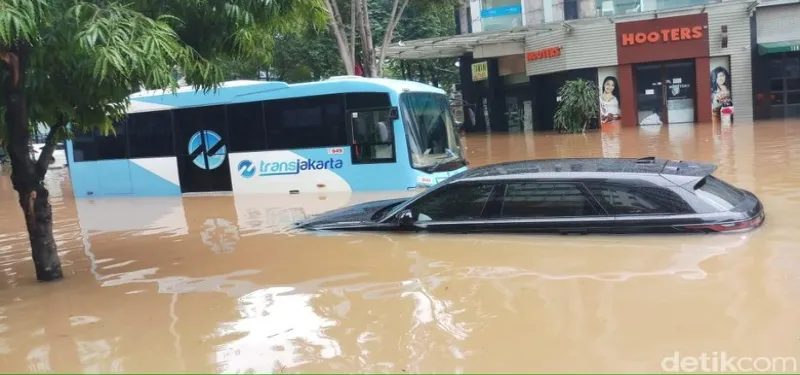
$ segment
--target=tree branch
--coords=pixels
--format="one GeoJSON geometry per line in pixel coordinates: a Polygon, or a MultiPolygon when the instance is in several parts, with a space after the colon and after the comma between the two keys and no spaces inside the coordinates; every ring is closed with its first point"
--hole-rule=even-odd
{"type": "Polygon", "coordinates": [[[351,31],[350,38],[350,48],[349,53],[353,62],[357,61],[356,60],[355,49],[357,29],[356,26],[356,11],[358,4],[358,0],[351,0],[351,18],[350,27],[351,31]]]}
{"type": "Polygon", "coordinates": [[[66,126],[66,124],[63,115],[59,115],[58,121],[53,125],[51,127],[45,140],[45,144],[41,151],[38,159],[36,162],[36,172],[39,179],[43,179],[47,172],[55,149],[56,141],[56,135],[59,130],[66,126]]]}
{"type": "Polygon", "coordinates": [[[397,9],[398,0],[395,0],[393,9],[384,36],[383,44],[382,44],[378,63],[379,75],[383,76],[383,70],[387,49],[392,40],[394,31],[399,22],[402,17],[404,11],[411,0],[405,0],[399,10],[400,11],[395,12],[397,9]]]}

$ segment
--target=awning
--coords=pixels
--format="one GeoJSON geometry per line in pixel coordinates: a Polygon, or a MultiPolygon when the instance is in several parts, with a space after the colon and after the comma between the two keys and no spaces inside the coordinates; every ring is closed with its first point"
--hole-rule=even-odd
{"type": "Polygon", "coordinates": [[[780,53],[787,52],[795,52],[800,51],[800,40],[791,40],[787,41],[764,43],[758,43],[758,49],[759,55],[763,55],[780,53]]]}
{"type": "MultiPolygon", "coordinates": [[[[526,35],[540,31],[549,31],[550,27],[544,28],[520,27],[506,30],[465,34],[451,36],[400,42],[391,44],[387,49],[386,57],[390,59],[430,59],[456,57],[471,52],[478,46],[488,44],[493,44],[517,42],[524,42],[526,35]]],[[[551,27],[559,27],[559,25],[551,25],[551,27]]]]}

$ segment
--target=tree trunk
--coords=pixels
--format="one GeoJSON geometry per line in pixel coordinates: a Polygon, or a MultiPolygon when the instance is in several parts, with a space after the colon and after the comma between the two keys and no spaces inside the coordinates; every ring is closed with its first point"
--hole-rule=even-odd
{"type": "Polygon", "coordinates": [[[12,169],[11,179],[14,189],[18,192],[19,202],[25,217],[37,279],[41,281],[52,281],[62,279],[63,275],[56,244],[53,235],[52,209],[49,203],[49,193],[45,187],[43,181],[47,168],[43,171],[37,170],[37,165],[31,158],[29,151],[30,132],[25,91],[25,77],[30,50],[30,46],[25,43],[19,43],[6,51],[0,51],[0,58],[10,75],[6,80],[0,97],[3,101],[6,109],[5,119],[9,134],[8,151],[12,169]]]}
{"type": "Polygon", "coordinates": [[[366,0],[361,0],[361,7],[359,17],[361,24],[361,35],[363,60],[362,65],[364,69],[366,77],[377,77],[377,70],[375,52],[369,14],[368,4],[366,0]]]}
{"type": "Polygon", "coordinates": [[[328,23],[329,28],[335,39],[342,62],[345,68],[346,74],[351,75],[355,75],[355,66],[354,61],[351,55],[351,48],[348,46],[346,33],[342,25],[342,19],[335,0],[325,0],[323,3],[329,15],[328,23]]]}
{"type": "Polygon", "coordinates": [[[378,76],[383,76],[384,65],[387,49],[391,42],[394,31],[402,16],[402,15],[410,0],[404,0],[398,11],[398,6],[399,0],[395,0],[392,9],[384,36],[379,55],[377,66],[378,72],[378,76]]]}

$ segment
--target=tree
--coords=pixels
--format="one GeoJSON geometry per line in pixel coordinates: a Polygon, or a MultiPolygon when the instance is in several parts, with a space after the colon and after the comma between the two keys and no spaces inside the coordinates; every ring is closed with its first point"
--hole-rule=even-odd
{"type": "Polygon", "coordinates": [[[282,35],[274,50],[270,71],[276,79],[290,83],[299,82],[314,81],[329,77],[343,74],[344,70],[332,36],[325,30],[319,31],[310,28],[301,32],[282,35]]]}
{"type": "Polygon", "coordinates": [[[419,10],[427,7],[449,5],[450,9],[449,14],[452,14],[452,6],[456,4],[456,0],[323,0],[329,16],[328,21],[329,30],[333,36],[347,74],[355,74],[356,61],[361,61],[365,76],[374,77],[383,76],[387,48],[392,42],[396,28],[401,20],[406,9],[411,5],[419,10]],[[382,35],[381,41],[376,51],[374,35],[382,35]],[[360,42],[361,59],[357,58],[356,41],[360,42]]]}
{"type": "Polygon", "coordinates": [[[99,131],[106,134],[113,130],[112,123],[124,115],[129,103],[128,95],[141,89],[173,89],[177,87],[177,70],[184,75],[187,83],[204,90],[214,89],[224,78],[224,72],[218,63],[230,58],[268,59],[273,35],[293,24],[305,22],[315,23],[324,22],[325,13],[319,0],[190,0],[177,1],[155,0],[134,0],[128,5],[102,0],[0,0],[0,139],[8,151],[12,169],[11,179],[25,217],[37,278],[41,281],[59,280],[63,275],[52,230],[52,212],[43,180],[56,143],[78,132],[99,131]],[[38,123],[50,124],[50,129],[38,160],[33,160],[28,152],[31,128],[38,123]]]}
{"type": "Polygon", "coordinates": [[[596,118],[600,112],[598,96],[598,88],[594,82],[578,78],[580,79],[566,81],[566,82],[560,89],[558,94],[561,99],[554,117],[554,128],[561,133],[580,133],[585,132],[591,121],[596,118]]]}
{"type": "MultiPolygon", "coordinates": [[[[438,4],[433,4],[423,8],[413,7],[408,10],[405,18],[398,23],[395,33],[397,40],[414,40],[454,35],[456,31],[455,19],[453,15],[453,4],[446,2],[438,4]]],[[[411,60],[393,60],[387,61],[385,69],[386,75],[406,79],[414,80],[431,84],[438,87],[448,89],[459,80],[458,71],[455,66],[456,58],[441,58],[410,61],[411,60]]]]}

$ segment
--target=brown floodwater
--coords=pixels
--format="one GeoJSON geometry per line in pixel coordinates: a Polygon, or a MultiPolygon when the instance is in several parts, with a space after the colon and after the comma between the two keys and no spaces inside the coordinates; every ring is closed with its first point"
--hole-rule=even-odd
{"type": "Polygon", "coordinates": [[[66,171],[52,171],[47,182],[53,192],[55,230],[66,279],[55,283],[36,283],[22,217],[7,176],[0,181],[0,372],[196,372],[243,373],[388,372],[392,373],[445,372],[662,372],[662,358],[726,352],[728,356],[800,357],[800,121],[755,124],[662,126],[624,129],[607,128],[583,135],[523,134],[468,135],[465,143],[472,165],[528,158],[573,157],[659,157],[711,161],[719,165],[717,176],[756,193],[764,203],[768,219],[762,228],[745,234],[673,236],[568,236],[381,234],[314,235],[287,231],[287,224],[311,214],[355,202],[384,197],[388,194],[341,194],[281,196],[234,196],[73,200],[66,171]]]}

